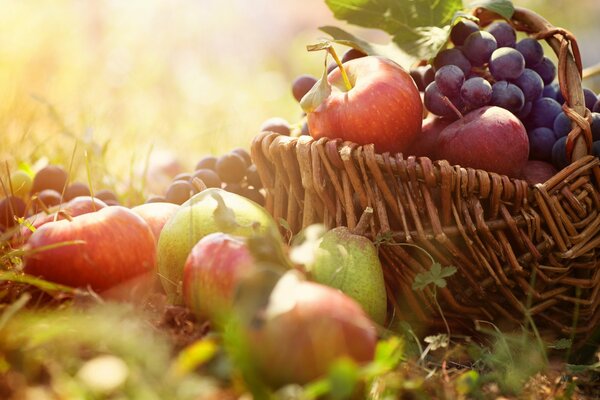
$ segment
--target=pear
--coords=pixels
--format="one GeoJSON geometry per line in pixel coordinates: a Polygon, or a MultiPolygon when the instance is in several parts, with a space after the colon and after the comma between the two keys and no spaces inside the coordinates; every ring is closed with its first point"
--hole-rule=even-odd
{"type": "MultiPolygon", "coordinates": [[[[382,267],[376,248],[372,241],[365,237],[357,234],[346,227],[336,227],[323,235],[316,245],[314,261],[308,268],[312,279],[317,282],[338,289],[358,302],[375,323],[384,324],[386,319],[387,309],[387,298],[382,267]]],[[[366,213],[372,213],[372,209],[367,208],[366,213]]]]}

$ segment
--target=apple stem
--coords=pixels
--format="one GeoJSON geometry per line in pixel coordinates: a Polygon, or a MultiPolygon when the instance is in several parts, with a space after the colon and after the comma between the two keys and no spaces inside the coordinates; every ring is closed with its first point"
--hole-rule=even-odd
{"type": "Polygon", "coordinates": [[[358,222],[356,226],[352,231],[353,234],[360,235],[364,235],[372,220],[374,212],[372,207],[366,207],[358,222]]]}
{"type": "Polygon", "coordinates": [[[328,51],[332,56],[337,65],[341,72],[342,77],[346,88],[349,92],[353,87],[343,66],[343,64],[339,58],[333,46],[329,46],[331,47],[328,47],[328,51]]]}
{"type": "Polygon", "coordinates": [[[447,96],[443,96],[443,100],[446,104],[449,107],[456,113],[459,118],[460,119],[462,119],[464,117],[463,115],[453,103],[449,100],[447,96]]]}

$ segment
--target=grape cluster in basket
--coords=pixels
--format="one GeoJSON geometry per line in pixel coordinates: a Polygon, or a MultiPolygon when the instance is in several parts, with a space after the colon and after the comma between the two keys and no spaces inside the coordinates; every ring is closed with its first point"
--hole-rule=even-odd
{"type": "MultiPolygon", "coordinates": [[[[424,95],[424,104],[429,111],[437,116],[454,119],[465,113],[486,106],[498,106],[510,111],[519,118],[527,129],[530,147],[529,159],[550,162],[560,170],[567,165],[566,154],[566,136],[571,130],[571,122],[562,109],[564,99],[556,82],[557,70],[552,60],[545,56],[542,45],[537,40],[530,38],[517,39],[517,33],[509,23],[498,20],[482,30],[474,21],[463,19],[453,27],[450,38],[454,47],[443,50],[433,59],[433,65],[415,67],[411,71],[411,75],[424,95]]],[[[586,107],[592,111],[593,152],[597,156],[600,152],[600,99],[587,87],[584,91],[586,107]]]]}
{"type": "Polygon", "coordinates": [[[173,178],[166,191],[164,196],[154,196],[148,199],[147,202],[169,202],[177,204],[181,204],[188,200],[191,196],[205,188],[222,188],[227,191],[241,195],[263,206],[265,199],[261,191],[262,185],[256,167],[252,162],[249,154],[245,149],[237,148],[221,156],[207,156],[198,161],[192,173],[180,173],[173,178]]]}

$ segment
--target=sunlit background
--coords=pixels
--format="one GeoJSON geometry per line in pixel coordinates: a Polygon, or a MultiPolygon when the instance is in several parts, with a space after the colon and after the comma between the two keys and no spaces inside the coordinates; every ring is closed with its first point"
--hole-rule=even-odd
{"type": "MultiPolygon", "coordinates": [[[[168,152],[190,169],[202,155],[222,153],[234,147],[248,147],[262,122],[271,116],[280,116],[295,124],[300,121],[300,108],[291,96],[290,85],[294,77],[302,73],[320,74],[322,56],[305,52],[305,45],[321,36],[317,27],[336,22],[322,0],[0,0],[0,159],[3,171],[24,162],[35,167],[48,162],[56,162],[66,166],[73,160],[73,174],[80,177],[86,174],[86,154],[93,180],[108,185],[135,178],[135,170],[149,155],[168,152]]],[[[555,24],[572,30],[579,39],[585,67],[600,62],[600,48],[598,44],[600,1],[584,0],[573,3],[563,0],[530,0],[515,3],[536,10],[555,24]]],[[[354,33],[384,40],[386,36],[351,28],[354,33]]],[[[589,81],[588,86],[600,91],[599,82],[589,81]]]]}

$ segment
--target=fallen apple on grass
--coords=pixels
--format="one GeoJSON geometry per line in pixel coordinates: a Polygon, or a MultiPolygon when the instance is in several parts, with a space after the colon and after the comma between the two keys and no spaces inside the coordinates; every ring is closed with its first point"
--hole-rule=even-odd
{"type": "Polygon", "coordinates": [[[357,363],[365,363],[373,360],[377,338],[375,327],[358,303],[338,290],[317,283],[300,280],[296,272],[292,271],[285,274],[276,285],[272,292],[262,321],[248,326],[248,345],[257,370],[261,377],[273,387],[278,387],[288,384],[305,384],[326,374],[333,363],[343,357],[349,358],[357,363]]]}
{"type": "Polygon", "coordinates": [[[301,100],[301,105],[307,115],[308,126],[311,136],[317,139],[323,137],[334,139],[339,138],[363,145],[373,143],[377,152],[405,152],[421,131],[423,108],[419,92],[412,78],[402,67],[390,60],[380,56],[366,56],[341,63],[332,47],[326,43],[308,47],[312,50],[326,50],[333,55],[339,66],[327,75],[325,70],[322,77],[301,100]]]}
{"type": "Polygon", "coordinates": [[[161,232],[165,224],[174,214],[179,209],[179,205],[166,202],[154,202],[152,203],[146,203],[131,208],[131,210],[143,218],[150,227],[154,235],[156,241],[157,243],[161,232]]]}
{"type": "Polygon", "coordinates": [[[115,206],[103,208],[99,211],[81,215],[68,219],[46,223],[34,232],[24,246],[24,272],[54,282],[74,287],[90,287],[99,292],[103,291],[153,269],[155,265],[156,255],[156,246],[153,234],[147,223],[139,216],[125,207],[115,206]]]}
{"type": "Polygon", "coordinates": [[[200,239],[211,233],[220,232],[246,237],[258,233],[272,232],[274,237],[279,237],[277,225],[269,213],[259,205],[244,197],[218,188],[209,188],[195,195],[183,204],[179,208],[165,224],[159,238],[157,250],[157,261],[159,277],[171,303],[182,304],[183,300],[181,292],[184,265],[192,249],[200,239]]]}

